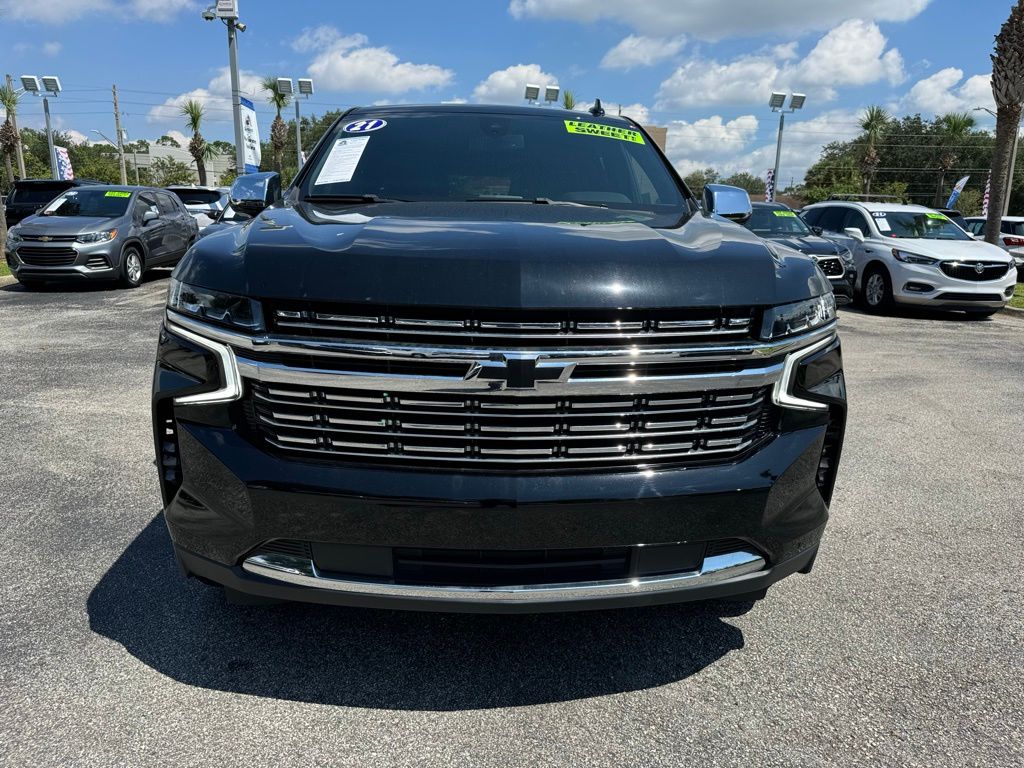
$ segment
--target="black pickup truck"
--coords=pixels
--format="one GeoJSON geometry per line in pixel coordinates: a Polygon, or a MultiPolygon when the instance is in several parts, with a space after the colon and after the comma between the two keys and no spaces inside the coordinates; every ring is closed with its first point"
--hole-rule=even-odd
{"type": "Polygon", "coordinates": [[[760,239],[732,221],[748,218],[752,205],[743,190],[711,185],[696,199],[640,125],[628,119],[550,109],[455,105],[358,108],[346,112],[324,136],[287,190],[272,173],[241,177],[233,189],[231,206],[254,217],[197,242],[173,273],[152,388],[155,440],[166,519],[182,571],[224,588],[230,601],[290,600],[422,610],[517,612],[585,609],[710,599],[757,600],[777,580],[812,567],[828,515],[846,421],[845,389],[833,293],[813,259],[760,239]]]}

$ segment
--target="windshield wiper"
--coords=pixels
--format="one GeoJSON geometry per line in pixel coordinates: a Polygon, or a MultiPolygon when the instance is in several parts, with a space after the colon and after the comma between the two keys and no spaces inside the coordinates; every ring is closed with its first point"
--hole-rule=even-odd
{"type": "Polygon", "coordinates": [[[554,200],[550,198],[544,197],[527,198],[520,196],[483,196],[466,199],[464,202],[487,202],[510,203],[520,203],[554,205],[564,205],[582,207],[591,207],[606,208],[609,206],[598,203],[585,203],[573,201],[554,200]]]}
{"type": "Polygon", "coordinates": [[[373,194],[349,194],[345,195],[309,195],[302,199],[303,201],[320,202],[355,203],[378,203],[407,202],[409,201],[392,198],[386,198],[373,194]]]}

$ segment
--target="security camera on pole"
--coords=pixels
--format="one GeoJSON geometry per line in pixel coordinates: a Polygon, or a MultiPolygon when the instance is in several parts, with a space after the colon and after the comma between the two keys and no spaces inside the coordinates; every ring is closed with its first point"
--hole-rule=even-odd
{"type": "Polygon", "coordinates": [[[241,175],[246,173],[246,157],[242,126],[239,77],[237,58],[237,32],[244,32],[247,28],[245,24],[239,21],[238,0],[217,0],[216,4],[203,11],[202,18],[207,21],[219,19],[224,22],[228,30],[229,61],[236,156],[236,174],[241,175]]]}

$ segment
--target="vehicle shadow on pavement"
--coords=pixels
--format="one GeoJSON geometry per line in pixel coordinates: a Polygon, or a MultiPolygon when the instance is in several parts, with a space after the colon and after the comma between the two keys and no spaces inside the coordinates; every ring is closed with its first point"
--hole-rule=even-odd
{"type": "MultiPolygon", "coordinates": [[[[42,293],[97,293],[127,291],[114,280],[66,280],[48,282],[30,289],[25,287],[16,281],[7,283],[0,283],[0,292],[7,292],[31,294],[42,293]]],[[[173,267],[153,267],[145,272],[142,279],[142,285],[158,281],[166,281],[170,276],[173,267]]]]}
{"type": "Polygon", "coordinates": [[[149,667],[182,683],[222,691],[314,703],[373,708],[443,711],[542,704],[650,688],[684,679],[743,646],[743,632],[720,618],[745,613],[752,603],[717,603],[581,613],[501,616],[418,613],[293,604],[261,607],[227,605],[220,591],[180,576],[161,514],[157,515],[103,576],[88,598],[87,608],[92,630],[117,642],[149,667]]]}

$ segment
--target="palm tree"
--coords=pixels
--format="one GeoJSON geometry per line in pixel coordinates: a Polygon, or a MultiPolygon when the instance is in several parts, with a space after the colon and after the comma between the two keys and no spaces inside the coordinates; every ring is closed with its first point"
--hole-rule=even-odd
{"type": "Polygon", "coordinates": [[[283,154],[287,143],[288,135],[287,127],[281,115],[282,109],[287,106],[291,97],[279,90],[276,77],[267,76],[262,79],[261,87],[267,94],[267,102],[276,108],[276,116],[271,126],[270,141],[273,153],[275,169],[279,174],[282,170],[283,154]]]}
{"type": "Polygon", "coordinates": [[[563,96],[562,100],[564,109],[569,110],[574,110],[576,106],[575,96],[571,90],[567,89],[563,91],[563,96]]]}
{"type": "Polygon", "coordinates": [[[944,191],[945,177],[957,162],[958,158],[957,148],[963,145],[975,125],[975,119],[969,113],[963,112],[947,113],[937,120],[937,124],[940,130],[939,136],[941,144],[945,149],[941,153],[939,160],[939,175],[933,207],[939,208],[944,206],[944,191]]]}
{"type": "Polygon", "coordinates": [[[1000,235],[1001,220],[1008,188],[1008,172],[1014,140],[1019,130],[1024,98],[1024,0],[1017,0],[995,39],[995,47],[993,56],[992,91],[997,107],[996,138],[991,173],[991,190],[985,238],[989,243],[997,243],[1000,235]]]}
{"type": "Polygon", "coordinates": [[[19,143],[19,137],[13,127],[11,119],[16,113],[20,95],[13,87],[6,85],[0,86],[0,106],[5,110],[6,116],[4,123],[0,127],[0,152],[3,156],[8,187],[12,186],[14,182],[13,159],[19,143]]]}
{"type": "Polygon", "coordinates": [[[877,141],[891,121],[891,117],[887,111],[879,106],[873,105],[866,109],[860,121],[860,127],[866,133],[867,146],[861,161],[862,189],[864,195],[870,195],[872,183],[880,162],[878,153],[875,147],[877,141]]]}
{"type": "Polygon", "coordinates": [[[207,186],[207,180],[206,161],[216,155],[216,151],[206,142],[201,133],[201,126],[205,111],[201,102],[194,100],[188,100],[180,108],[181,115],[185,117],[188,130],[192,132],[192,137],[188,149],[195,162],[200,185],[207,186]]]}

